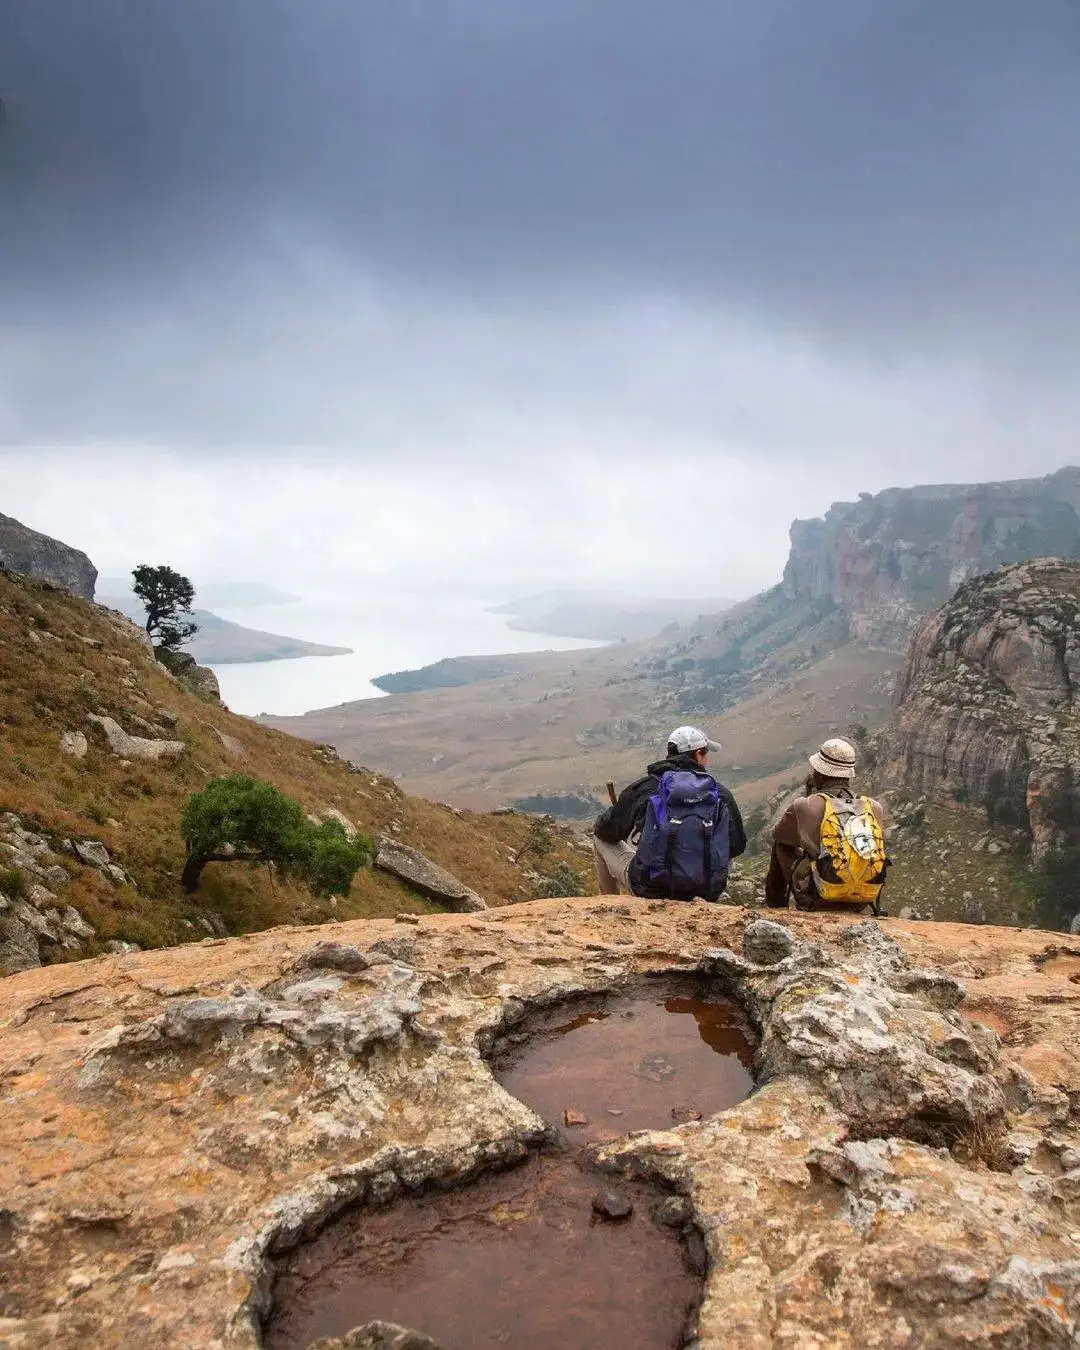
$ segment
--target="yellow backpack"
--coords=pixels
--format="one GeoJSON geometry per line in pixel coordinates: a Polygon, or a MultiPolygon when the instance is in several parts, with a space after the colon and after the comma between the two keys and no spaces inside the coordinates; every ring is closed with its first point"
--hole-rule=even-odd
{"type": "Polygon", "coordinates": [[[818,898],[825,903],[862,903],[876,906],[885,880],[887,861],[883,831],[868,796],[851,799],[823,794],[825,805],[820,834],[820,852],[811,869],[818,898]]]}

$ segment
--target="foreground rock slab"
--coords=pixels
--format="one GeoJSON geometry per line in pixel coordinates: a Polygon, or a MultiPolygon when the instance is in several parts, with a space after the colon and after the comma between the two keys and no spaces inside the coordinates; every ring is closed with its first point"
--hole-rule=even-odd
{"type": "Polygon", "coordinates": [[[483,1057],[531,1008],[678,969],[741,1001],[760,1034],[757,1092],[719,1115],[599,1146],[594,1156],[616,1190],[621,1177],[659,1177],[700,1233],[706,1292],[695,1331],[697,1350],[756,1347],[1075,1347],[1080,1309],[1080,945],[1059,934],[781,914],[790,943],[748,910],[595,899],[545,901],[473,915],[426,916],[405,934],[390,919],[294,929],[27,971],[0,981],[0,1343],[7,1347],[257,1347],[276,1260],[351,1203],[384,1204],[425,1183],[452,1184],[522,1159],[547,1126],[495,1082],[483,1057]]]}

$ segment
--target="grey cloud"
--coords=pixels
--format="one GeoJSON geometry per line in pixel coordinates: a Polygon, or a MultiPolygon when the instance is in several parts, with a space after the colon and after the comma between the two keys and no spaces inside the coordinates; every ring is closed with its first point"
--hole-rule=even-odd
{"type": "MultiPolygon", "coordinates": [[[[47,492],[27,457],[56,470],[55,483],[94,482],[99,553],[150,512],[137,457],[177,451],[194,470],[164,478],[216,506],[204,519],[162,520],[183,555],[225,567],[211,536],[236,521],[235,494],[252,493],[244,561],[265,563],[288,516],[259,481],[214,487],[225,469],[337,464],[348,496],[378,498],[386,553],[415,550],[419,576],[425,539],[484,573],[502,557],[538,577],[552,555],[559,579],[613,580],[635,566],[646,585],[655,566],[635,545],[659,509],[652,477],[690,485],[718,565],[736,553],[739,591],[777,575],[787,519],[892,483],[1042,473],[1075,456],[1080,293],[1080,17],[1074,0],[816,0],[664,5],[638,0],[517,4],[484,0],[0,0],[0,408],[0,445],[12,511],[35,512],[47,492]],[[416,531],[397,533],[388,505],[418,501],[416,531]]],[[[296,541],[298,559],[345,524],[327,516],[321,478],[296,541]]],[[[79,524],[80,501],[66,502],[53,529],[79,524]]]]}
{"type": "Polygon", "coordinates": [[[1012,0],[838,0],[661,6],[640,0],[510,6],[491,0],[387,4],[283,0],[6,1],[0,21],[0,90],[10,107],[3,154],[9,264],[31,288],[57,272],[72,284],[108,274],[153,294],[170,276],[269,253],[275,226],[285,220],[371,270],[437,278],[492,278],[528,288],[564,276],[591,288],[668,287],[735,300],[812,328],[864,335],[884,323],[944,339],[986,324],[1004,335],[1014,323],[1075,335],[1080,238],[1073,226],[1080,203],[1080,12],[1070,0],[1019,6],[1012,0]]]}

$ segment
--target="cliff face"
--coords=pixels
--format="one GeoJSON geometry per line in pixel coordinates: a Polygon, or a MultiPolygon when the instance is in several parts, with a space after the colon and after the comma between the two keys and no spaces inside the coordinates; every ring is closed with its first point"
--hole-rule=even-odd
{"type": "Polygon", "coordinates": [[[1037,859],[1056,846],[1076,842],[1080,835],[1075,789],[1080,781],[1080,564],[1059,559],[1043,559],[1006,567],[963,584],[948,603],[920,623],[896,692],[896,723],[890,739],[888,776],[894,783],[939,800],[965,800],[986,805],[993,816],[1028,827],[1037,859]]]}
{"type": "Polygon", "coordinates": [[[30,529],[14,519],[0,514],[0,570],[25,574],[58,585],[87,600],[93,600],[98,571],[85,554],[48,536],[30,529]]]}
{"type": "Polygon", "coordinates": [[[819,604],[830,601],[844,609],[854,638],[902,650],[920,615],[944,602],[962,581],[1003,564],[1041,556],[1080,557],[1080,468],[1067,468],[1045,478],[966,486],[950,485],[887,490],[874,496],[863,494],[856,503],[835,503],[822,519],[795,521],[791,529],[791,550],[782,586],[789,599],[819,604]]]}

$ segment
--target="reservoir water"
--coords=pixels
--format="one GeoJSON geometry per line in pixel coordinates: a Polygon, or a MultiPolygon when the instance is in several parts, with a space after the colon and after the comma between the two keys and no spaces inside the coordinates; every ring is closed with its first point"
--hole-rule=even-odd
{"type": "Polygon", "coordinates": [[[509,615],[489,613],[487,607],[499,601],[472,597],[385,592],[381,594],[326,596],[283,604],[215,609],[222,618],[248,627],[320,643],[353,648],[351,655],[214,666],[225,702],[233,712],[249,715],[263,714],[292,715],[357,699],[381,696],[370,680],[385,673],[420,667],[450,656],[581,649],[604,645],[593,641],[517,631],[508,627],[509,615]]]}

